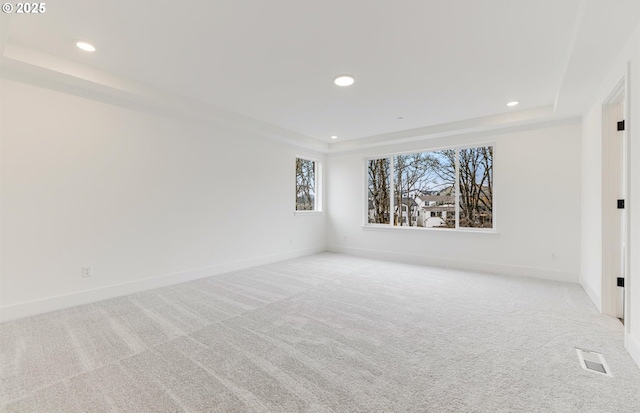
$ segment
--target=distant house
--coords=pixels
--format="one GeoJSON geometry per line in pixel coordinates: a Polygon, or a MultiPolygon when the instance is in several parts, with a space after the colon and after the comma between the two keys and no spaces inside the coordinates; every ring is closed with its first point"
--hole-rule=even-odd
{"type": "MultiPolygon", "coordinates": [[[[396,218],[398,222],[395,222],[396,225],[409,226],[417,226],[418,208],[418,204],[413,198],[403,197],[401,203],[401,214],[396,214],[396,218]],[[411,223],[408,221],[411,220],[411,223]]],[[[398,206],[396,206],[396,211],[398,210],[398,206]]]]}
{"type": "MultiPolygon", "coordinates": [[[[371,223],[378,223],[378,221],[376,221],[376,211],[373,199],[369,199],[368,202],[368,222],[371,223]]],[[[383,222],[389,222],[389,216],[388,211],[384,212],[382,218],[383,222]]]]}
{"type": "Polygon", "coordinates": [[[447,188],[435,194],[416,196],[415,201],[417,205],[416,222],[419,227],[455,227],[455,198],[452,194],[452,188],[447,188]]]}
{"type": "Polygon", "coordinates": [[[314,210],[314,196],[312,195],[308,196],[303,194],[299,196],[298,195],[296,202],[296,210],[314,210]]]}
{"type": "MultiPolygon", "coordinates": [[[[447,189],[428,195],[421,195],[414,198],[407,197],[403,197],[400,206],[394,205],[394,225],[399,226],[430,227],[455,227],[455,197],[450,194],[452,189],[447,189]]],[[[376,213],[373,200],[368,199],[368,219],[369,223],[376,223],[376,213]]],[[[385,214],[385,222],[388,222],[387,214],[385,214]]]]}

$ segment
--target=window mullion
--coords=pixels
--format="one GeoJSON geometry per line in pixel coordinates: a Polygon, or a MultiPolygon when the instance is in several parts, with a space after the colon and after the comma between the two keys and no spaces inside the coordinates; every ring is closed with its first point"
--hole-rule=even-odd
{"type": "Polygon", "coordinates": [[[454,196],[455,202],[455,229],[459,229],[460,204],[460,171],[459,150],[457,147],[455,150],[455,198],[454,196]]]}
{"type": "Polygon", "coordinates": [[[390,169],[390,193],[389,200],[390,198],[389,221],[389,225],[393,227],[395,220],[395,211],[394,213],[395,205],[395,168],[394,157],[389,157],[390,169]]]}

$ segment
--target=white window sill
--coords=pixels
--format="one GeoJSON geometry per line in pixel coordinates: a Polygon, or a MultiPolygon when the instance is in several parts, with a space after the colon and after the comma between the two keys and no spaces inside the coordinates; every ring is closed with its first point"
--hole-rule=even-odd
{"type": "Polygon", "coordinates": [[[484,229],[462,228],[437,228],[421,227],[399,226],[394,226],[383,224],[367,224],[362,226],[362,230],[381,231],[394,231],[398,230],[403,231],[413,231],[436,232],[459,233],[467,233],[490,234],[497,235],[498,233],[496,229],[484,229]]]}
{"type": "Polygon", "coordinates": [[[307,216],[322,215],[323,212],[321,211],[294,211],[294,215],[297,216],[307,216]]]}

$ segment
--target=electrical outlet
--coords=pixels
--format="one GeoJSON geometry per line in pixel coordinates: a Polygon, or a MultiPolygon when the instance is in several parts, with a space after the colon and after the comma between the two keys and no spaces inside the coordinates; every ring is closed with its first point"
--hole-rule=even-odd
{"type": "Polygon", "coordinates": [[[289,244],[292,245],[293,243],[293,239],[291,238],[289,238],[289,244]]]}
{"type": "Polygon", "coordinates": [[[551,255],[551,260],[555,261],[555,259],[556,261],[558,256],[557,253],[553,252],[552,252],[551,255]]]}
{"type": "Polygon", "coordinates": [[[92,277],[92,270],[91,266],[83,266],[82,269],[82,278],[87,278],[92,277]]]}

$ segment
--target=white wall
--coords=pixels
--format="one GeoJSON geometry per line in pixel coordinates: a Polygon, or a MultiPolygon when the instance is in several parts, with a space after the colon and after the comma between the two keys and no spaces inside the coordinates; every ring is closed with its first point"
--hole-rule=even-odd
{"type": "Polygon", "coordinates": [[[602,257],[602,142],[600,138],[602,134],[602,107],[598,108],[593,107],[587,115],[583,117],[581,154],[582,164],[581,185],[582,189],[581,206],[581,249],[580,282],[599,310],[602,310],[601,296],[602,292],[602,270],[603,266],[602,257]]]}
{"type": "Polygon", "coordinates": [[[280,143],[234,126],[211,123],[196,124],[133,110],[4,79],[0,82],[2,102],[1,153],[2,158],[0,321],[44,311],[293,256],[321,251],[325,248],[325,215],[294,216],[295,188],[295,155],[308,155],[324,160],[324,156],[280,143]],[[93,278],[81,278],[82,265],[93,266],[93,278]]]}
{"type": "Polygon", "coordinates": [[[626,287],[629,293],[629,310],[625,316],[625,345],[636,362],[640,367],[640,224],[640,138],[640,73],[640,25],[634,32],[618,58],[612,65],[608,74],[603,81],[598,95],[590,108],[583,117],[582,158],[583,167],[582,184],[583,196],[582,213],[583,219],[582,224],[583,238],[582,242],[581,283],[587,291],[591,290],[595,293],[592,298],[598,307],[602,309],[602,253],[601,228],[603,224],[601,200],[602,192],[602,107],[609,95],[624,76],[630,66],[628,94],[630,98],[626,122],[630,140],[629,156],[630,162],[630,192],[627,197],[627,211],[629,220],[630,238],[629,248],[630,262],[627,274],[626,287]]]}
{"type": "Polygon", "coordinates": [[[432,139],[391,148],[383,147],[328,156],[328,245],[331,250],[432,264],[546,278],[574,282],[578,282],[580,245],[580,125],[577,119],[535,129],[432,139]],[[496,198],[495,202],[497,233],[493,234],[417,229],[366,229],[362,228],[364,201],[364,157],[402,151],[420,150],[469,143],[495,143],[494,168],[496,198]],[[557,254],[557,260],[550,259],[552,252],[557,254]]]}

